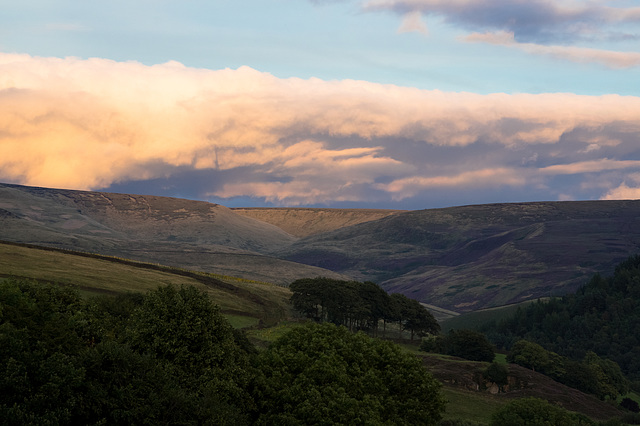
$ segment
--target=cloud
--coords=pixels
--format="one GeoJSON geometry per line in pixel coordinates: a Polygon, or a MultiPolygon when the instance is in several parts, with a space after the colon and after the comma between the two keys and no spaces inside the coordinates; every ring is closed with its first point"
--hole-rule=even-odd
{"type": "Polygon", "coordinates": [[[345,202],[389,202],[423,197],[434,189],[492,191],[498,188],[530,189],[547,187],[550,181],[559,188],[546,191],[548,198],[560,193],[576,198],[601,196],[581,184],[599,173],[616,173],[612,181],[615,186],[640,169],[637,146],[640,129],[640,98],[614,95],[582,96],[571,94],[498,94],[448,93],[349,80],[283,79],[249,68],[214,70],[188,68],[176,62],[148,66],[135,62],[116,62],[102,59],[46,58],[0,53],[0,181],[52,187],[95,189],[126,186],[126,182],[161,182],[165,186],[178,172],[181,185],[192,183],[202,197],[256,197],[281,205],[345,202]]]}
{"type": "Polygon", "coordinates": [[[614,42],[640,39],[640,33],[637,28],[640,21],[640,7],[620,5],[612,8],[612,2],[604,0],[584,1],[560,0],[533,0],[529,1],[511,0],[368,0],[361,5],[365,11],[390,11],[405,17],[398,32],[416,30],[421,22],[417,17],[424,15],[435,17],[471,33],[461,40],[496,44],[517,48],[530,54],[550,56],[580,63],[599,63],[612,68],[632,68],[640,65],[640,53],[635,51],[618,51],[575,45],[581,43],[614,42]]]}
{"type": "Polygon", "coordinates": [[[599,63],[610,68],[628,68],[640,66],[640,52],[620,52],[607,50],[570,46],[562,46],[554,45],[550,46],[531,43],[517,43],[512,32],[507,32],[504,31],[495,33],[473,33],[463,38],[464,41],[471,42],[480,42],[505,46],[515,48],[531,54],[544,55],[580,63],[599,63]]]}
{"type": "Polygon", "coordinates": [[[519,42],[538,42],[545,43],[551,40],[561,40],[592,39],[596,37],[604,38],[614,29],[609,26],[636,25],[640,20],[640,7],[611,7],[609,1],[533,0],[529,1],[507,0],[369,0],[364,2],[363,7],[367,11],[388,10],[403,15],[413,12],[440,17],[449,23],[473,31],[483,30],[512,32],[519,42]]]}
{"type": "Polygon", "coordinates": [[[640,173],[636,173],[628,175],[625,182],[624,182],[617,187],[610,190],[600,199],[607,200],[634,199],[640,199],[640,173]],[[629,181],[635,186],[628,186],[626,181],[629,181]]]}
{"type": "Polygon", "coordinates": [[[423,22],[421,13],[418,11],[408,12],[404,18],[398,30],[398,33],[418,32],[424,35],[429,35],[428,29],[425,23],[423,22]]]}
{"type": "Polygon", "coordinates": [[[640,199],[640,186],[636,187],[629,187],[624,183],[618,187],[609,191],[606,195],[601,198],[604,200],[615,200],[634,199],[632,200],[640,199]]]}

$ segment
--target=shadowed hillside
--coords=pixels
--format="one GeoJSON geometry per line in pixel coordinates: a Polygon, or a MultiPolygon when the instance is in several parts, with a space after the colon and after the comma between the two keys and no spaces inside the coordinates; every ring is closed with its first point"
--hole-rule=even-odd
{"type": "Polygon", "coordinates": [[[399,292],[427,303],[461,312],[570,292],[586,282],[594,272],[609,272],[617,263],[640,250],[640,201],[587,201],[583,202],[541,202],[468,206],[407,212],[299,240],[279,255],[290,260],[326,268],[350,275],[359,280],[371,280],[379,283],[390,292],[399,292]]]}

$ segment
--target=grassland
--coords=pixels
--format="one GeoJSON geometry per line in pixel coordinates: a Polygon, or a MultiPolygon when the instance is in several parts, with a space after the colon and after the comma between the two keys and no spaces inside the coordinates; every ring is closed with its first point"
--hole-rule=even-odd
{"type": "Polygon", "coordinates": [[[112,257],[0,242],[0,277],[18,277],[72,286],[88,295],[133,292],[146,292],[164,285],[192,285],[208,293],[225,314],[229,315],[233,324],[241,327],[260,324],[265,325],[272,325],[289,315],[289,290],[277,285],[217,275],[213,275],[112,257]]]}

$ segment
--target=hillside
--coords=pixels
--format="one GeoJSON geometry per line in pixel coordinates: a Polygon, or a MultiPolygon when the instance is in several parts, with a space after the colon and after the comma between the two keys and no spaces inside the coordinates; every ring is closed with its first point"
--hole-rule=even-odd
{"type": "Polygon", "coordinates": [[[0,184],[0,240],[34,244],[96,253],[273,283],[288,284],[298,278],[324,276],[332,278],[376,281],[388,291],[402,293],[432,306],[459,313],[572,292],[587,281],[594,273],[609,273],[617,263],[640,251],[640,201],[545,202],[478,205],[414,211],[316,209],[231,209],[211,203],[162,197],[61,190],[0,184]]]}
{"type": "Polygon", "coordinates": [[[304,237],[319,234],[354,225],[379,219],[401,212],[403,210],[363,209],[341,209],[297,208],[232,208],[233,212],[243,216],[249,217],[277,226],[288,233],[297,237],[304,237]]]}
{"type": "Polygon", "coordinates": [[[498,394],[496,387],[491,388],[492,383],[482,380],[482,372],[488,367],[487,363],[469,361],[443,355],[419,353],[424,365],[444,386],[445,395],[452,402],[458,400],[459,405],[449,404],[447,418],[461,418],[473,421],[488,421],[493,411],[515,398],[534,397],[543,399],[558,405],[570,411],[581,413],[595,420],[603,421],[621,416],[622,412],[613,405],[557,382],[546,376],[514,364],[509,364],[509,385],[498,394]]]}
{"type": "Polygon", "coordinates": [[[97,253],[227,275],[282,284],[286,284],[298,278],[322,275],[345,278],[337,273],[272,257],[264,254],[290,244],[297,239],[277,227],[251,218],[240,216],[223,206],[204,202],[162,197],[52,189],[0,184],[0,240],[41,245],[97,253]]]}
{"type": "Polygon", "coordinates": [[[586,201],[582,202],[547,202],[480,205],[406,212],[298,240],[277,255],[286,259],[329,269],[352,276],[356,279],[378,281],[388,292],[398,292],[430,304],[461,312],[571,292],[584,283],[596,272],[609,272],[617,263],[640,250],[640,201],[586,201]]]}
{"type": "Polygon", "coordinates": [[[185,270],[125,260],[125,259],[17,244],[0,242],[0,278],[9,276],[68,285],[88,294],[114,294],[130,292],[146,292],[168,284],[194,286],[210,295],[213,301],[220,306],[222,313],[241,317],[252,318],[265,324],[272,324],[289,316],[289,289],[265,283],[253,282],[228,277],[197,273],[185,270]]]}

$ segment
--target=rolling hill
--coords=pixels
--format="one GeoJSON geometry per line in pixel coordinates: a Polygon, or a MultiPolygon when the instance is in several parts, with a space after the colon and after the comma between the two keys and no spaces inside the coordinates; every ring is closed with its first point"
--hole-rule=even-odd
{"type": "Polygon", "coordinates": [[[341,279],[372,280],[390,292],[399,292],[433,306],[459,313],[572,292],[597,272],[609,275],[617,263],[640,251],[640,201],[543,202],[478,205],[414,211],[317,209],[304,208],[235,209],[204,202],[161,197],[50,189],[0,184],[0,240],[84,251],[285,285],[298,278],[324,276],[341,279]]]}
{"type": "Polygon", "coordinates": [[[279,257],[328,269],[348,275],[362,281],[369,280],[380,283],[387,291],[401,293],[424,302],[458,312],[468,311],[570,292],[582,285],[595,273],[611,273],[615,265],[640,250],[640,201],[586,201],[582,202],[546,202],[480,205],[416,211],[395,214],[381,219],[300,239],[277,253],[279,257]]]}
{"type": "Polygon", "coordinates": [[[233,277],[219,276],[107,256],[13,243],[0,242],[0,278],[7,277],[22,278],[71,286],[88,295],[134,292],[146,292],[167,284],[193,286],[209,294],[215,303],[219,305],[222,313],[230,316],[246,318],[245,323],[250,322],[272,325],[290,316],[290,306],[288,302],[291,293],[287,288],[271,284],[239,279],[233,277]]]}
{"type": "Polygon", "coordinates": [[[298,278],[321,275],[346,278],[338,273],[269,256],[267,253],[288,245],[297,239],[276,226],[236,214],[224,206],[204,202],[162,197],[39,188],[15,185],[0,184],[0,240],[24,243],[117,256],[125,258],[281,284],[286,284],[298,278]]]}

